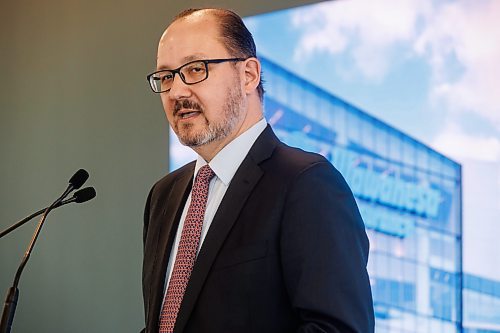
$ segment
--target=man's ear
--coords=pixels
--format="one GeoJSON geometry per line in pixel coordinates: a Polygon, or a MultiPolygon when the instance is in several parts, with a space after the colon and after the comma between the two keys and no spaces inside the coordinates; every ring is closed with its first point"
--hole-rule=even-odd
{"type": "Polygon", "coordinates": [[[245,60],[244,66],[245,74],[244,88],[246,94],[249,94],[256,90],[257,86],[258,86],[260,81],[261,65],[258,59],[254,57],[245,60]]]}

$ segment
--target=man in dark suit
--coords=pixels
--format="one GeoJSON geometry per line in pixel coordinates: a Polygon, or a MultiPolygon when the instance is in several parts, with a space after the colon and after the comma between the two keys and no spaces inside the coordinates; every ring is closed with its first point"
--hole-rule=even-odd
{"type": "Polygon", "coordinates": [[[160,94],[168,121],[182,143],[190,147],[199,155],[197,160],[167,175],[153,186],[147,199],[144,221],[143,289],[146,323],[145,332],[254,332],[258,333],[301,332],[348,332],[369,333],[374,331],[373,305],[366,267],[368,256],[368,240],[353,195],[339,172],[322,156],[289,147],[279,141],[263,117],[263,91],[259,62],[252,37],[238,15],[230,11],[217,9],[187,10],[178,15],[163,34],[159,44],[156,71],[148,76],[152,89],[160,94]]]}

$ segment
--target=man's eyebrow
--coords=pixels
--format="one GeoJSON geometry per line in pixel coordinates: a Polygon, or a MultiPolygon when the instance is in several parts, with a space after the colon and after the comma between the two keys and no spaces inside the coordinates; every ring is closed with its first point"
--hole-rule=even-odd
{"type": "Polygon", "coordinates": [[[195,54],[188,56],[184,58],[183,59],[184,63],[185,63],[196,60],[203,60],[207,58],[206,56],[200,53],[199,54],[195,54]]]}
{"type": "Polygon", "coordinates": [[[170,66],[161,65],[157,67],[157,70],[170,70],[179,68],[179,66],[181,66],[192,61],[198,60],[202,60],[207,59],[206,55],[205,55],[201,53],[196,53],[182,58],[182,63],[178,66],[174,67],[170,66]]]}

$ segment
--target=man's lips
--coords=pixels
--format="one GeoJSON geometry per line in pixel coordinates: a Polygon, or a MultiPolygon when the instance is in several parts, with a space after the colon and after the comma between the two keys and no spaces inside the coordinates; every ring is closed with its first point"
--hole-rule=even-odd
{"type": "Polygon", "coordinates": [[[181,119],[187,119],[196,116],[201,113],[199,110],[195,110],[183,109],[177,112],[176,115],[178,117],[181,119]]]}

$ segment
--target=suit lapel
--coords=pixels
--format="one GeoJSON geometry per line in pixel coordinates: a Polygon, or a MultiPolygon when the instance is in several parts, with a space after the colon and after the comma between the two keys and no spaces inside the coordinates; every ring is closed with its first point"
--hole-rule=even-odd
{"type": "Polygon", "coordinates": [[[269,125],[258,138],[241,164],[231,182],[213,220],[200,251],[189,281],[177,318],[175,326],[174,332],[183,332],[183,331],[212,265],[217,255],[233,225],[236,221],[249,196],[257,183],[262,176],[263,172],[259,165],[264,160],[270,157],[274,149],[279,142],[269,125]]]}
{"type": "Polygon", "coordinates": [[[164,208],[159,216],[155,218],[159,223],[158,237],[154,261],[152,268],[152,282],[150,287],[150,308],[148,321],[151,325],[149,327],[157,327],[163,299],[163,292],[157,292],[164,290],[166,270],[172,246],[183,209],[191,188],[193,178],[194,162],[191,167],[177,178],[171,188],[171,190],[166,198],[159,198],[165,203],[164,208]],[[152,293],[151,291],[157,291],[152,293]]]}

